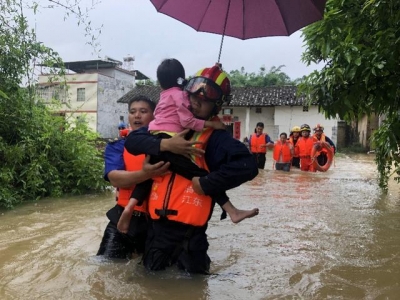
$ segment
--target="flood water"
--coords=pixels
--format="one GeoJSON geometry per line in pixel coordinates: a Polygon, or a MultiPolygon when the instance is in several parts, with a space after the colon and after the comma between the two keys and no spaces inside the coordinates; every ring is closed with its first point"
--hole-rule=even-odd
{"type": "Polygon", "coordinates": [[[220,209],[216,208],[208,229],[212,276],[191,276],[175,269],[153,273],[145,271],[139,263],[139,259],[116,261],[109,261],[95,257],[107,220],[104,213],[114,205],[113,195],[86,196],[57,200],[45,200],[20,206],[14,210],[0,212],[0,299],[163,299],[386,299],[400,299],[400,190],[398,185],[391,184],[389,194],[382,194],[377,185],[373,156],[364,155],[346,156],[336,157],[335,165],[326,173],[308,173],[295,170],[289,173],[272,170],[271,158],[267,158],[267,166],[254,180],[228,193],[234,205],[240,208],[260,207],[260,214],[256,217],[235,225],[228,220],[219,221],[220,209]]]}

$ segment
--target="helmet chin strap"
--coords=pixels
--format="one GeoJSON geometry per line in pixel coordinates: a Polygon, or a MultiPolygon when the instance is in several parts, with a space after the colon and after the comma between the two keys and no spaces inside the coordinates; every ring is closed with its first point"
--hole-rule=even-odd
{"type": "Polygon", "coordinates": [[[222,106],[221,105],[217,105],[217,103],[215,103],[213,108],[210,113],[209,118],[210,118],[214,116],[218,115],[218,114],[220,111],[222,106]]]}

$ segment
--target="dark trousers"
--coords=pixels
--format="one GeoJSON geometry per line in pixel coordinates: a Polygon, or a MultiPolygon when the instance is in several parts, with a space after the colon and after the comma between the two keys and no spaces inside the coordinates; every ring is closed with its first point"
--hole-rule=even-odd
{"type": "Polygon", "coordinates": [[[124,208],[118,205],[115,206],[106,213],[110,221],[106,227],[97,255],[103,255],[109,258],[121,258],[123,259],[131,257],[133,253],[140,254],[144,252],[145,243],[147,235],[149,221],[147,215],[136,216],[132,216],[129,228],[128,233],[124,234],[118,231],[117,226],[118,221],[124,208]]]}
{"type": "Polygon", "coordinates": [[[321,166],[325,165],[328,159],[327,155],[326,154],[322,152],[317,158],[318,164],[321,166]]]}
{"type": "Polygon", "coordinates": [[[288,172],[290,171],[290,166],[291,166],[290,162],[288,163],[275,163],[275,168],[276,170],[280,170],[288,172]]]}
{"type": "Polygon", "coordinates": [[[257,163],[258,169],[264,169],[266,161],[266,153],[252,153],[254,157],[255,158],[257,163]]]}
{"type": "Polygon", "coordinates": [[[300,158],[298,157],[293,157],[292,160],[292,166],[298,168],[300,168],[300,158]]]}
{"type": "Polygon", "coordinates": [[[191,273],[209,274],[210,264],[211,261],[207,253],[209,244],[207,238],[206,232],[207,226],[197,227],[163,219],[159,220],[153,220],[149,231],[146,243],[146,251],[143,260],[144,266],[149,270],[155,271],[164,269],[175,264],[181,269],[191,273]]]}

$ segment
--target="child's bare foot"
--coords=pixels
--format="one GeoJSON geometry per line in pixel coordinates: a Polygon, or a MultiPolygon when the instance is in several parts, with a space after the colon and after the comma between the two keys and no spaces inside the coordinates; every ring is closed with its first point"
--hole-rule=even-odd
{"type": "Polygon", "coordinates": [[[255,208],[251,210],[243,210],[235,209],[235,211],[229,214],[230,217],[232,222],[236,224],[247,218],[251,218],[259,214],[259,209],[257,208],[255,208]]]}
{"type": "Polygon", "coordinates": [[[122,213],[120,218],[117,224],[117,229],[121,232],[126,234],[128,232],[132,214],[129,209],[125,208],[122,213]]]}

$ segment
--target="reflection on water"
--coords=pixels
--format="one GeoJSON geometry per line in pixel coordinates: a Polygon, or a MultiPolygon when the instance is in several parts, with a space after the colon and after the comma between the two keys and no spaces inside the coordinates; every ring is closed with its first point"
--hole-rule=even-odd
{"type": "Polygon", "coordinates": [[[389,194],[381,194],[377,186],[375,166],[370,155],[337,158],[336,165],[325,173],[305,173],[297,170],[287,173],[267,169],[263,171],[252,181],[228,193],[236,207],[247,208],[259,207],[260,215],[235,226],[227,220],[219,221],[220,208],[216,208],[208,229],[213,276],[191,276],[174,269],[154,273],[145,271],[140,264],[140,259],[116,261],[105,260],[95,256],[106,223],[105,212],[114,204],[112,194],[79,197],[59,200],[47,200],[22,206],[12,211],[2,212],[0,218],[0,299],[226,299],[398,299],[400,292],[400,194],[399,185],[391,184],[389,194]]]}

